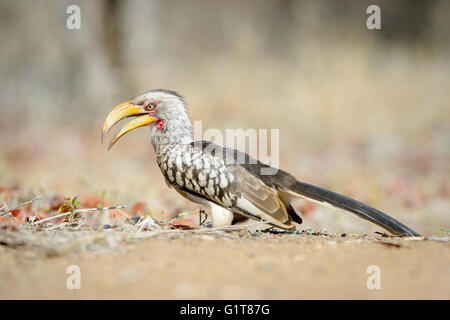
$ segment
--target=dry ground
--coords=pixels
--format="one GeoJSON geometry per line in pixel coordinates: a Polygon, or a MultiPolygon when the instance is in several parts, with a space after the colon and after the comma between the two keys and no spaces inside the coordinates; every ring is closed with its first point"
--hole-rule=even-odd
{"type": "Polygon", "coordinates": [[[151,230],[138,232],[131,230],[78,231],[61,233],[3,231],[0,249],[0,299],[87,299],[91,298],[110,299],[367,299],[450,299],[450,242],[399,239],[372,236],[350,235],[343,237],[338,235],[286,234],[281,235],[238,230],[226,232],[207,229],[159,231],[151,230]],[[69,275],[65,271],[69,265],[79,265],[81,272],[81,290],[67,290],[66,282],[69,275]],[[366,285],[368,275],[367,267],[371,265],[378,265],[381,271],[381,290],[369,290],[366,285]]]}

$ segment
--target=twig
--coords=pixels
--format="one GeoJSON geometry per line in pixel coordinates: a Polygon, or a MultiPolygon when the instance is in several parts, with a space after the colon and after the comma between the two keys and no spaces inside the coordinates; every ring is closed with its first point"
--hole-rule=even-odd
{"type": "Polygon", "coordinates": [[[145,216],[136,224],[135,228],[138,228],[137,233],[140,233],[144,228],[155,227],[158,229],[162,229],[161,228],[157,223],[156,225],[155,220],[148,216],[145,216]]]}
{"type": "Polygon", "coordinates": [[[67,222],[63,222],[63,223],[58,224],[47,229],[45,230],[52,230],[57,229],[68,224],[67,222]]]}
{"type": "MultiPolygon", "coordinates": [[[[44,197],[40,196],[38,197],[37,197],[28,201],[22,203],[18,205],[12,209],[9,210],[0,214],[0,217],[5,216],[14,210],[15,210],[23,206],[33,202],[35,201],[43,198],[44,197]]],[[[6,204],[1,208],[2,210],[6,205],[6,204]]]]}
{"type": "Polygon", "coordinates": [[[50,217],[40,220],[34,223],[33,224],[33,225],[37,225],[50,220],[61,217],[66,216],[71,214],[70,210],[69,212],[64,213],[50,217]]]}
{"type": "Polygon", "coordinates": [[[77,213],[81,213],[97,211],[107,210],[116,209],[122,209],[126,207],[124,206],[111,206],[109,207],[99,208],[95,208],[77,209],[74,211],[77,213]]]}
{"type": "MultiPolygon", "coordinates": [[[[98,208],[78,209],[73,212],[76,213],[83,213],[96,211],[100,211],[114,209],[126,208],[123,206],[112,206],[110,207],[98,208]]],[[[69,212],[64,213],[43,219],[38,221],[32,224],[35,225],[41,224],[44,222],[57,218],[69,215],[71,214],[70,210],[69,212]]]]}

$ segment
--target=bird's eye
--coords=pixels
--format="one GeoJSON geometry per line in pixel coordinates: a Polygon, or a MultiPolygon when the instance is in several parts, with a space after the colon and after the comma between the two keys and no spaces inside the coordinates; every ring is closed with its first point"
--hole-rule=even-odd
{"type": "Polygon", "coordinates": [[[155,108],[155,104],[153,103],[149,103],[146,107],[147,110],[153,110],[155,108]]]}

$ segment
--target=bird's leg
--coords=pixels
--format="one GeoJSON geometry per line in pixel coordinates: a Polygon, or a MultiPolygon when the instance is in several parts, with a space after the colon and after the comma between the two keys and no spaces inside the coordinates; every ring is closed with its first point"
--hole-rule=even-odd
{"type": "Polygon", "coordinates": [[[199,209],[199,226],[201,226],[206,222],[207,218],[206,212],[204,208],[200,208],[202,209],[199,209]],[[204,220],[202,220],[202,214],[205,214],[205,216],[204,220]]]}
{"type": "Polygon", "coordinates": [[[211,209],[212,221],[213,227],[230,226],[232,223],[234,214],[229,210],[222,207],[212,202],[209,202],[210,207],[211,209]]]}

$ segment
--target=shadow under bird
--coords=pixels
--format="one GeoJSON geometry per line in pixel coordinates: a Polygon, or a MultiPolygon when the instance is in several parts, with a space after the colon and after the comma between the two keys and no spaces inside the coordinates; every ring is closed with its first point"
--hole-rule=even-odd
{"type": "Polygon", "coordinates": [[[136,117],[131,121],[125,124],[111,142],[108,151],[122,135],[139,127],[150,126],[151,139],[156,155],[156,159],[168,185],[190,200],[210,207],[214,226],[225,226],[249,218],[261,221],[282,229],[292,230],[296,228],[294,223],[301,223],[302,219],[290,204],[297,198],[302,198],[348,211],[385,229],[395,235],[402,236],[419,236],[419,234],[395,219],[380,211],[355,200],[331,191],[299,181],[287,172],[273,168],[257,160],[242,152],[207,141],[193,141],[193,127],[187,111],[185,101],[177,92],[163,89],[151,90],[115,107],[108,115],[104,123],[102,139],[116,123],[125,118],[136,117]]]}

